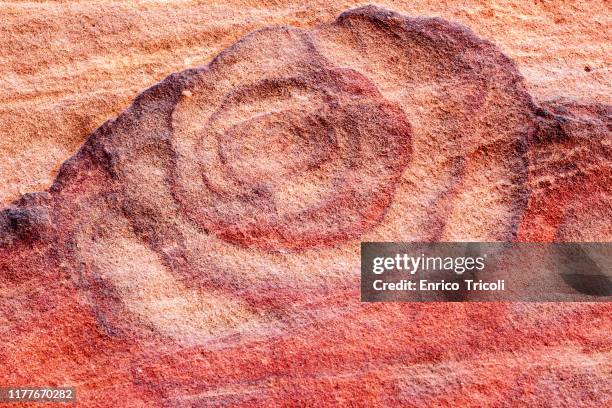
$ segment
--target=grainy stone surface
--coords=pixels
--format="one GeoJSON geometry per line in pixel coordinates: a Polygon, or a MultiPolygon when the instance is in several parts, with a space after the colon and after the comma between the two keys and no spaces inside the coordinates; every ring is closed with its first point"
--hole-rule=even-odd
{"type": "Polygon", "coordinates": [[[139,95],[127,110],[98,128],[63,166],[48,192],[24,195],[0,212],[0,358],[0,376],[6,384],[76,385],[82,406],[506,406],[605,406],[610,402],[611,308],[608,304],[367,304],[359,303],[359,241],[457,240],[610,241],[611,229],[610,107],[604,103],[564,100],[543,103],[533,101],[515,64],[494,46],[462,26],[437,18],[411,18],[375,6],[346,11],[335,20],[309,28],[268,27],[248,35],[218,54],[208,65],[176,73],[139,95]]]}
{"type": "MultiPolygon", "coordinates": [[[[117,115],[127,108],[139,93],[172,73],[207,63],[217,54],[248,33],[270,25],[286,25],[305,28],[332,21],[343,11],[368,3],[356,0],[269,0],[263,1],[241,0],[60,0],[40,1],[0,1],[0,158],[0,202],[7,204],[22,194],[49,188],[61,164],[76,152],[87,136],[109,118],[117,115]]],[[[591,0],[587,2],[550,0],[445,0],[381,0],[376,3],[409,16],[439,17],[468,26],[479,36],[491,41],[516,62],[533,97],[541,102],[565,96],[583,103],[612,103],[610,32],[612,13],[608,0],[591,0]]]]}

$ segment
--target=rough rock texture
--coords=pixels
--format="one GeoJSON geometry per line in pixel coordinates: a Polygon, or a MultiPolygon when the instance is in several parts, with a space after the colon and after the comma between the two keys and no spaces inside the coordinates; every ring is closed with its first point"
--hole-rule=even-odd
{"type": "MultiPolygon", "coordinates": [[[[26,192],[45,190],[51,185],[61,164],[76,152],[87,136],[109,118],[117,115],[127,108],[138,94],[170,74],[208,62],[217,54],[248,33],[270,25],[286,25],[307,28],[334,20],[344,10],[368,3],[360,0],[134,0],[38,0],[34,1],[0,1],[0,177],[0,203],[7,204],[26,192]]],[[[533,97],[544,102],[562,96],[584,103],[612,103],[610,31],[612,16],[610,2],[606,0],[575,1],[563,0],[380,0],[376,3],[410,16],[436,16],[468,26],[480,37],[491,41],[516,62],[533,97]]]]}
{"type": "Polygon", "coordinates": [[[6,384],[76,385],[82,406],[496,406],[606,406],[611,402],[611,308],[609,304],[365,304],[359,302],[359,241],[460,240],[609,241],[612,237],[610,107],[604,104],[562,101],[534,104],[514,63],[491,44],[461,26],[436,18],[409,18],[374,6],[346,11],[334,21],[309,29],[269,27],[248,35],[218,55],[210,64],[175,74],[141,94],[125,112],[101,126],[64,165],[48,193],[26,194],[0,212],[0,359],[0,376],[6,384]]]}
{"type": "Polygon", "coordinates": [[[532,191],[529,208],[525,214],[520,239],[527,241],[599,241],[608,242],[612,241],[612,208],[610,200],[610,191],[612,184],[612,109],[610,105],[592,104],[587,105],[566,101],[544,103],[538,112],[541,118],[539,130],[532,140],[530,154],[530,183],[532,191]]]}

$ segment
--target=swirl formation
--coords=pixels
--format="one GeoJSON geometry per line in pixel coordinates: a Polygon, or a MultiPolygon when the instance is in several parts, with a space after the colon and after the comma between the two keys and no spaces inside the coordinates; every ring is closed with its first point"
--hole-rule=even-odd
{"type": "Polygon", "coordinates": [[[211,84],[190,87],[175,109],[173,115],[174,143],[179,157],[175,170],[175,194],[183,207],[196,222],[210,232],[230,242],[269,250],[292,249],[331,245],[359,235],[379,221],[390,202],[393,189],[410,157],[410,127],[400,106],[384,99],[373,84],[364,76],[352,70],[314,66],[298,77],[262,78],[252,84],[233,87],[229,92],[218,97],[218,105],[210,106],[211,93],[224,92],[211,84]]]}
{"type": "MultiPolygon", "coordinates": [[[[200,344],[216,337],[253,328],[285,327],[302,318],[313,297],[351,286],[359,264],[359,241],[508,240],[515,236],[528,194],[525,141],[534,127],[533,105],[513,64],[494,47],[463,28],[435,19],[411,19],[373,7],[343,13],[335,22],[309,31],[275,26],[252,33],[221,53],[209,65],[175,74],[140,95],[128,110],[94,134],[76,159],[65,166],[55,187],[65,196],[75,191],[75,201],[89,210],[74,220],[75,259],[85,260],[76,266],[110,332],[137,332],[146,338],[148,328],[182,343],[200,344]],[[89,184],[75,181],[78,175],[100,178],[88,193],[78,191],[89,184]],[[100,286],[115,296],[99,298],[100,286]],[[135,285],[134,276],[147,275],[135,285]],[[226,305],[217,311],[208,304],[226,305]]],[[[68,219],[84,212],[77,208],[55,216],[68,219]]]]}

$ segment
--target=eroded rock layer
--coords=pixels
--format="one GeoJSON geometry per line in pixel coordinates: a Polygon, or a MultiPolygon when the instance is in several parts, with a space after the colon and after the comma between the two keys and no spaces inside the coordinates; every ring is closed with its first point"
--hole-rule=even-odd
{"type": "Polygon", "coordinates": [[[493,46],[465,28],[436,18],[409,18],[374,6],[344,12],[335,22],[309,30],[274,26],[248,35],[215,58],[209,65],[175,74],[141,94],[129,109],[94,132],[75,156],[65,163],[49,192],[26,195],[0,212],[0,260],[2,292],[1,373],[11,383],[76,384],[82,406],[351,405],[458,406],[543,405],[552,400],[577,406],[604,406],[609,393],[611,307],[606,304],[360,304],[359,299],[359,242],[364,241],[413,241],[610,240],[610,111],[608,106],[560,102],[535,106],[514,64],[493,46]]]}

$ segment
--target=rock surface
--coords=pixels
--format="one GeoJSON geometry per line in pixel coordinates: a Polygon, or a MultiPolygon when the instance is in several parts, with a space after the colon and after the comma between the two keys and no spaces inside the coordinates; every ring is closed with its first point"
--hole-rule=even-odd
{"type": "Polygon", "coordinates": [[[26,194],[0,212],[1,376],[7,384],[76,385],[82,406],[375,406],[604,406],[610,402],[612,308],[607,304],[367,304],[359,303],[359,241],[511,241],[609,241],[612,237],[610,107],[597,101],[534,103],[514,63],[491,44],[462,26],[437,18],[411,18],[373,6],[343,12],[336,20],[310,29],[269,27],[247,35],[204,66],[174,74],[139,95],[126,111],[98,128],[66,164],[47,193],[26,194]]]}
{"type": "MultiPolygon", "coordinates": [[[[99,0],[39,0],[35,1],[3,1],[0,6],[0,157],[8,159],[0,160],[0,202],[6,205],[24,193],[49,189],[61,164],[76,152],[87,136],[109,118],[117,115],[127,108],[139,93],[172,73],[207,63],[217,54],[248,33],[270,25],[286,25],[305,28],[332,21],[346,9],[366,4],[358,0],[259,0],[142,0],[126,2],[99,0]]],[[[491,41],[516,62],[533,97],[540,101],[547,101],[562,96],[584,103],[612,103],[612,94],[609,28],[612,23],[610,4],[605,0],[582,2],[562,0],[507,0],[503,2],[488,0],[380,0],[376,3],[410,16],[436,16],[468,26],[480,37],[491,41]]]]}

